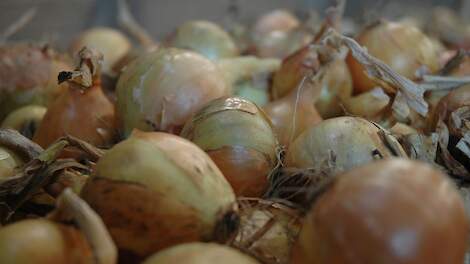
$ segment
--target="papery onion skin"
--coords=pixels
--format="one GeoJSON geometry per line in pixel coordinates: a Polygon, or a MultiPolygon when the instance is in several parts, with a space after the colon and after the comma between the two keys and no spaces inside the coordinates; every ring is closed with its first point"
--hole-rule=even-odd
{"type": "Polygon", "coordinates": [[[128,136],[134,128],[146,131],[159,131],[179,133],[184,124],[194,113],[211,100],[227,95],[231,92],[231,88],[216,65],[206,58],[196,53],[172,48],[167,49],[161,49],[141,57],[129,64],[121,75],[117,85],[117,106],[124,135],[128,136]]]}
{"type": "Polygon", "coordinates": [[[267,188],[269,174],[277,164],[277,150],[278,144],[269,120],[262,110],[249,101],[235,97],[229,97],[215,100],[209,103],[187,122],[180,135],[190,140],[207,152],[221,170],[233,188],[237,196],[251,196],[258,197],[262,195],[267,188]]]}
{"type": "MultiPolygon", "coordinates": [[[[364,29],[356,39],[359,44],[367,48],[368,53],[384,62],[401,75],[413,80],[417,78],[416,73],[422,67],[426,67],[430,74],[436,73],[439,69],[439,56],[437,48],[430,39],[417,28],[409,25],[396,22],[381,21],[377,24],[364,29]]],[[[377,83],[370,79],[362,66],[349,54],[347,58],[347,62],[353,78],[354,86],[355,94],[367,91],[377,86],[377,83]]]]}
{"type": "Polygon", "coordinates": [[[35,220],[25,220],[5,226],[0,229],[0,262],[5,263],[28,264],[26,263],[49,264],[51,263],[64,264],[74,263],[79,264],[90,264],[95,263],[91,248],[85,238],[77,229],[60,224],[40,219],[35,220]]]}
{"type": "Polygon", "coordinates": [[[48,105],[61,93],[61,85],[57,85],[57,75],[60,70],[70,70],[71,68],[65,59],[61,58],[50,49],[31,44],[20,43],[0,46],[0,121],[10,112],[22,106],[30,104],[48,105]]]}
{"type": "Polygon", "coordinates": [[[235,43],[229,34],[216,24],[208,21],[189,21],[179,26],[176,30],[170,37],[167,44],[172,47],[191,50],[199,53],[212,60],[217,60],[223,58],[228,58],[237,56],[239,53],[235,43]]]}
{"type": "Polygon", "coordinates": [[[236,264],[259,264],[259,262],[252,258],[230,247],[222,245],[210,243],[194,243],[182,244],[157,253],[143,262],[143,264],[165,264],[169,263],[176,264],[204,264],[213,263],[236,264]]]}
{"type": "Polygon", "coordinates": [[[132,46],[130,40],[121,32],[115,29],[104,27],[95,27],[97,28],[92,28],[81,33],[71,44],[70,49],[71,54],[76,54],[84,47],[94,49],[102,53],[104,57],[103,66],[103,72],[108,73],[112,72],[113,66],[120,60],[126,56],[128,52],[130,52],[132,46]]]}
{"type": "Polygon", "coordinates": [[[181,243],[205,240],[225,240],[230,234],[221,234],[220,225],[228,224],[223,221],[238,219],[234,212],[235,196],[231,187],[217,167],[204,152],[191,142],[171,134],[156,132],[143,132],[135,131],[131,136],[106,152],[96,165],[96,175],[90,179],[82,190],[82,196],[102,218],[118,247],[141,257],[145,257],[161,249],[181,243]]]}
{"type": "Polygon", "coordinates": [[[309,169],[313,168],[322,169],[322,167],[327,162],[332,153],[335,158],[333,172],[339,172],[348,170],[359,165],[371,162],[378,158],[388,158],[396,155],[387,146],[379,134],[380,129],[370,122],[364,119],[355,117],[340,117],[325,120],[305,130],[291,145],[286,154],[285,163],[287,167],[291,167],[309,169]]]}
{"type": "Polygon", "coordinates": [[[393,159],[380,161],[354,169],[340,176],[318,198],[306,218],[298,242],[294,247],[292,264],[315,263],[345,264],[350,263],[392,263],[396,264],[441,263],[463,263],[467,242],[469,226],[462,199],[456,189],[446,175],[426,164],[404,159],[393,159]]]}

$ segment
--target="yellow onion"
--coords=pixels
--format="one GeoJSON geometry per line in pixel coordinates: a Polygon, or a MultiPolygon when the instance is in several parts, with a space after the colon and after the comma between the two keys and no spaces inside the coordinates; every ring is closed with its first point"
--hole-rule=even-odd
{"type": "Polygon", "coordinates": [[[233,244],[237,248],[239,248],[260,260],[264,263],[270,263],[277,264],[288,263],[292,246],[296,240],[301,227],[301,223],[300,212],[282,204],[270,201],[250,198],[240,198],[239,200],[241,221],[239,230],[233,244]]]}
{"type": "Polygon", "coordinates": [[[363,93],[344,99],[343,104],[347,112],[352,115],[357,116],[363,117],[370,120],[375,119],[386,109],[390,102],[390,98],[382,89],[378,87],[363,93]]]}
{"type": "Polygon", "coordinates": [[[115,29],[104,27],[95,27],[97,28],[92,28],[83,32],[71,43],[70,50],[71,54],[76,55],[84,46],[98,51],[103,54],[104,60],[102,68],[104,73],[108,73],[112,72],[112,69],[115,64],[126,56],[131,51],[131,43],[125,35],[119,31],[115,29]]]}
{"type": "Polygon", "coordinates": [[[170,36],[167,44],[170,46],[183,49],[188,49],[199,53],[212,60],[216,60],[224,58],[237,56],[239,52],[231,36],[216,24],[208,21],[189,21],[179,26],[170,36]]]}
{"type": "Polygon", "coordinates": [[[469,224],[465,211],[463,202],[456,188],[446,175],[429,165],[414,161],[402,159],[393,159],[375,162],[349,171],[341,175],[319,195],[305,220],[298,240],[294,247],[291,264],[314,263],[344,264],[355,263],[381,263],[410,264],[433,263],[463,263],[468,238],[469,224]]]}
{"type": "Polygon", "coordinates": [[[22,106],[30,104],[48,105],[60,94],[60,85],[57,84],[57,75],[60,70],[68,70],[71,68],[65,60],[48,48],[30,44],[18,43],[20,44],[10,44],[0,46],[0,121],[10,112],[22,106]]]}
{"type": "Polygon", "coordinates": [[[208,154],[222,172],[238,196],[251,196],[260,197],[268,187],[268,176],[277,164],[277,141],[268,118],[261,109],[249,101],[235,97],[215,99],[199,111],[186,123],[180,135],[191,140],[208,154]]]}
{"type": "Polygon", "coordinates": [[[75,72],[61,72],[58,79],[63,78],[65,79],[60,81],[67,81],[68,87],[64,92],[48,109],[42,121],[33,138],[34,141],[45,148],[61,137],[66,135],[70,135],[81,139],[99,147],[109,147],[115,140],[117,136],[117,127],[114,106],[104,93],[101,86],[99,61],[102,57],[95,51],[85,48],[79,54],[81,61],[79,66],[75,72]]]}
{"type": "Polygon", "coordinates": [[[15,175],[17,167],[18,168],[25,163],[24,162],[23,159],[18,156],[15,152],[4,146],[0,146],[0,179],[7,178],[15,175]]]}
{"type": "Polygon", "coordinates": [[[47,110],[47,108],[43,106],[35,105],[28,105],[23,107],[19,108],[12,112],[5,118],[1,124],[0,128],[11,128],[21,132],[24,135],[29,138],[32,138],[36,130],[39,126],[47,110]]]}
{"type": "Polygon", "coordinates": [[[286,32],[292,30],[296,28],[300,25],[300,21],[298,20],[296,16],[287,10],[277,9],[265,14],[259,18],[255,23],[253,30],[253,34],[255,38],[258,36],[268,34],[274,31],[282,31],[286,32]]]}
{"type": "MultiPolygon", "coordinates": [[[[363,30],[356,39],[360,45],[364,46],[371,55],[381,60],[401,75],[413,80],[417,79],[417,72],[425,68],[430,73],[436,73],[439,69],[439,56],[437,48],[430,39],[417,28],[406,24],[382,21],[363,30]]],[[[352,75],[355,93],[359,93],[367,91],[377,86],[376,82],[369,78],[362,65],[358,62],[349,54],[347,59],[348,65],[352,75]]]]}
{"type": "Polygon", "coordinates": [[[339,172],[346,171],[356,166],[371,162],[379,158],[387,158],[404,153],[397,140],[392,137],[385,138],[380,132],[387,133],[374,124],[364,119],[356,117],[339,117],[325,120],[316,125],[312,126],[303,132],[291,145],[286,154],[285,160],[286,166],[291,167],[307,169],[327,169],[321,166],[334,166],[330,170],[335,173],[339,172]],[[398,149],[391,147],[387,139],[392,141],[398,149]]]}
{"type": "Polygon", "coordinates": [[[135,131],[129,138],[116,145],[105,153],[96,165],[95,175],[91,177],[82,190],[82,196],[102,218],[118,247],[122,250],[144,258],[161,249],[181,243],[196,241],[226,240],[237,227],[238,219],[236,212],[235,196],[232,189],[218,168],[206,154],[194,144],[177,136],[160,132],[145,132],[135,131]]]}
{"type": "Polygon", "coordinates": [[[252,258],[234,249],[227,246],[210,243],[199,243],[195,242],[193,243],[182,244],[162,251],[150,257],[142,263],[145,264],[165,264],[169,263],[176,264],[206,264],[213,263],[236,264],[259,264],[259,262],[252,258]]]}
{"type": "MultiPolygon", "coordinates": [[[[340,58],[323,67],[325,71],[322,80],[318,82],[305,82],[305,86],[310,87],[320,95],[316,98],[315,105],[317,109],[323,118],[328,118],[340,115],[342,111],[340,103],[350,97],[352,93],[352,83],[351,76],[345,61],[340,58]]],[[[284,59],[281,67],[274,75],[272,90],[271,90],[273,98],[280,98],[295,90],[305,76],[310,76],[320,67],[318,59],[318,52],[312,47],[306,46],[295,53],[284,59]]]]}
{"type": "Polygon", "coordinates": [[[161,49],[141,57],[129,64],[119,78],[117,86],[117,106],[123,131],[126,136],[135,128],[146,131],[154,130],[178,133],[188,118],[209,101],[230,94],[230,89],[218,67],[212,62],[201,55],[193,52],[170,48],[171,49],[161,49]]]}
{"type": "Polygon", "coordinates": [[[263,107],[264,110],[270,119],[279,141],[282,146],[288,147],[290,143],[294,140],[307,128],[322,121],[321,117],[314,105],[312,91],[311,87],[300,87],[299,90],[293,90],[290,94],[272,102],[263,107]]]}

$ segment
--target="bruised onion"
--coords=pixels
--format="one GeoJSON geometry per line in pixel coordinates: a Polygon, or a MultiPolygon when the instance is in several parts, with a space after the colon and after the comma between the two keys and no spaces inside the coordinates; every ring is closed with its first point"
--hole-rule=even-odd
{"type": "MultiPolygon", "coordinates": [[[[416,74],[424,69],[429,73],[436,73],[439,69],[439,56],[437,48],[430,39],[417,28],[409,25],[393,22],[382,21],[363,30],[356,39],[360,45],[365,46],[370,54],[379,59],[389,66],[398,73],[410,79],[415,80],[419,76],[416,74]]],[[[347,60],[353,79],[355,92],[359,93],[367,91],[377,86],[376,82],[368,77],[363,66],[358,62],[349,54],[347,60]]]]}
{"type": "Polygon", "coordinates": [[[324,75],[321,82],[305,82],[305,86],[310,87],[320,95],[315,99],[315,106],[323,118],[328,118],[340,115],[342,113],[342,109],[340,105],[341,101],[350,97],[352,93],[352,80],[347,66],[344,60],[340,59],[336,59],[328,65],[320,66],[318,54],[314,47],[310,46],[306,46],[290,56],[285,58],[280,69],[275,73],[271,92],[274,98],[280,98],[295,90],[299,85],[305,76],[311,76],[313,72],[317,71],[319,67],[324,67],[324,75]]]}
{"type": "Polygon", "coordinates": [[[188,49],[199,53],[212,60],[216,60],[224,58],[237,56],[239,52],[231,36],[216,24],[208,21],[199,21],[188,21],[177,28],[170,37],[167,44],[170,46],[183,49],[188,49]]]}
{"type": "Polygon", "coordinates": [[[118,247],[122,250],[141,257],[145,257],[161,249],[181,243],[196,241],[226,240],[237,227],[238,219],[236,213],[235,196],[232,189],[218,168],[206,154],[194,144],[177,136],[160,132],[145,132],[135,131],[129,138],[116,145],[105,153],[97,163],[95,175],[91,177],[82,190],[82,196],[103,219],[118,247]]]}
{"type": "Polygon", "coordinates": [[[59,81],[67,81],[68,87],[64,92],[48,109],[39,127],[34,136],[33,140],[41,146],[46,147],[61,137],[67,135],[71,135],[99,147],[109,147],[114,141],[117,136],[115,113],[114,106],[104,93],[101,87],[100,74],[100,65],[102,58],[98,52],[85,48],[79,52],[80,60],[80,64],[76,71],[70,72],[61,72],[59,75],[59,81]]]}
{"type": "Polygon", "coordinates": [[[387,132],[373,123],[361,118],[353,117],[340,117],[325,120],[305,130],[291,145],[286,154],[285,162],[287,167],[291,167],[307,169],[318,169],[319,172],[325,169],[331,170],[331,174],[349,170],[354,167],[374,161],[376,159],[387,158],[403,154],[404,152],[396,139],[391,136],[386,135],[387,132]],[[327,166],[330,168],[323,168],[327,166]]]}
{"type": "Polygon", "coordinates": [[[154,130],[178,133],[188,118],[209,101],[230,94],[230,89],[218,67],[210,60],[196,53],[172,48],[167,49],[160,49],[137,59],[128,65],[120,77],[117,86],[117,106],[124,134],[128,136],[134,128],[146,131],[154,130]]]}
{"type": "Polygon", "coordinates": [[[115,29],[104,27],[96,27],[82,32],[72,43],[70,49],[71,54],[77,54],[84,47],[96,50],[103,54],[104,60],[102,68],[103,72],[107,73],[112,72],[113,66],[127,55],[131,50],[131,43],[127,37],[122,33],[115,29]]]}
{"type": "Polygon", "coordinates": [[[30,104],[48,105],[58,96],[61,90],[60,85],[57,84],[57,75],[60,70],[69,70],[70,68],[65,59],[61,57],[49,48],[30,44],[19,43],[0,46],[0,121],[10,112],[22,106],[30,104]]]}
{"type": "Polygon", "coordinates": [[[392,159],[375,162],[352,170],[340,176],[320,194],[305,220],[298,241],[294,247],[292,260],[292,264],[311,263],[348,264],[346,263],[392,263],[396,264],[447,263],[463,263],[468,237],[469,225],[462,200],[457,190],[445,174],[427,164],[403,159],[392,159]]]}
{"type": "Polygon", "coordinates": [[[187,138],[206,151],[224,175],[238,196],[261,196],[268,186],[268,177],[270,173],[277,164],[277,141],[268,118],[261,109],[249,101],[235,97],[215,99],[199,111],[186,123],[180,135],[187,138]]]}
{"type": "Polygon", "coordinates": [[[36,130],[39,126],[47,110],[47,108],[43,106],[35,105],[27,105],[16,110],[12,112],[5,118],[1,124],[0,128],[11,128],[21,132],[21,133],[31,139],[36,130]]]}
{"type": "Polygon", "coordinates": [[[169,263],[176,264],[206,264],[213,263],[236,264],[259,264],[259,262],[252,258],[234,249],[227,246],[211,243],[199,243],[195,242],[193,243],[182,244],[162,251],[150,257],[142,263],[145,264],[165,264],[169,263]]]}

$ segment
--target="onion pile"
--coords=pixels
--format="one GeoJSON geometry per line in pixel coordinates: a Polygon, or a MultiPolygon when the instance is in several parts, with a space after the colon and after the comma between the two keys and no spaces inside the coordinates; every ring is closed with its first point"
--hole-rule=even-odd
{"type": "Polygon", "coordinates": [[[271,127],[269,120],[261,109],[249,101],[235,97],[228,97],[215,100],[211,102],[193,116],[186,124],[180,135],[190,140],[207,152],[215,163],[219,167],[238,196],[249,196],[258,197],[262,195],[267,188],[269,175],[277,164],[277,140],[271,127]]]}
{"type": "Polygon", "coordinates": [[[305,220],[297,243],[294,247],[292,263],[381,263],[385,262],[390,263],[463,263],[468,237],[469,225],[462,200],[457,190],[443,173],[425,164],[401,159],[391,159],[377,162],[354,169],[340,176],[319,196],[305,220]],[[444,248],[442,242],[446,241],[444,248]]]}
{"type": "Polygon", "coordinates": [[[224,241],[229,238],[239,222],[236,213],[235,196],[232,189],[218,168],[202,150],[192,143],[174,135],[158,132],[143,132],[135,131],[129,138],[111,148],[97,163],[95,175],[88,182],[82,190],[82,196],[103,219],[118,247],[122,250],[130,252],[140,257],[145,257],[161,249],[184,242],[201,241],[224,241]]]}

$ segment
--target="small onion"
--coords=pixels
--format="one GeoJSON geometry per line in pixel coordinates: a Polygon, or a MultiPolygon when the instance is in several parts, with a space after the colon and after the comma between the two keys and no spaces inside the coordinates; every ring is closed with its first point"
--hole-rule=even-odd
{"type": "Polygon", "coordinates": [[[17,168],[24,164],[24,161],[13,151],[3,146],[0,146],[0,179],[7,178],[15,175],[16,171],[17,168]]]}
{"type": "Polygon", "coordinates": [[[193,243],[182,244],[162,251],[150,257],[142,263],[145,264],[166,264],[170,263],[175,264],[206,264],[213,263],[236,264],[259,264],[259,262],[252,258],[232,248],[222,245],[210,243],[199,243],[195,242],[193,243]]]}
{"type": "Polygon", "coordinates": [[[48,105],[60,94],[60,85],[57,84],[57,75],[60,70],[70,70],[70,67],[65,60],[46,47],[21,43],[19,44],[0,45],[0,121],[10,112],[22,106],[30,104],[48,105]]]}
{"type": "Polygon", "coordinates": [[[253,37],[261,36],[270,33],[274,31],[281,31],[286,32],[292,30],[296,28],[300,25],[300,22],[295,15],[286,10],[281,9],[277,9],[269,12],[270,13],[265,14],[258,19],[255,24],[253,28],[253,37]]]}
{"type": "MultiPolygon", "coordinates": [[[[307,169],[317,169],[321,171],[323,166],[328,162],[334,162],[332,172],[339,172],[346,171],[356,166],[371,162],[378,158],[388,158],[397,155],[380,134],[381,129],[372,123],[364,119],[355,117],[339,117],[322,121],[319,124],[312,126],[302,133],[291,145],[286,154],[285,162],[287,167],[291,167],[307,169]],[[331,156],[335,157],[332,161],[328,160],[331,156]]],[[[389,139],[393,140],[399,147],[399,143],[393,138],[389,139]]],[[[400,153],[404,153],[400,146],[400,153]]]]}
{"type": "Polygon", "coordinates": [[[71,54],[76,55],[84,46],[98,51],[103,54],[104,58],[103,67],[103,72],[108,73],[112,72],[112,69],[115,64],[126,56],[131,51],[131,43],[127,37],[122,33],[115,29],[103,27],[96,27],[82,32],[72,43],[70,49],[71,54]]]}
{"type": "Polygon", "coordinates": [[[388,263],[401,264],[442,263],[463,263],[468,238],[469,224],[462,199],[457,190],[445,174],[426,164],[404,159],[392,159],[372,163],[352,170],[340,176],[320,194],[305,220],[298,241],[294,247],[291,264],[314,263],[345,264],[352,263],[388,263]]]}
{"type": "Polygon", "coordinates": [[[1,124],[0,128],[11,128],[21,132],[24,135],[29,138],[33,138],[32,137],[39,126],[43,119],[47,110],[47,108],[43,106],[35,105],[27,105],[16,110],[12,112],[5,118],[1,124]]]}
{"type": "Polygon", "coordinates": [[[235,97],[230,97],[215,100],[206,105],[203,109],[196,113],[192,119],[188,121],[182,131],[181,136],[190,140],[207,152],[215,163],[219,167],[238,196],[251,196],[260,197],[268,187],[268,176],[277,164],[277,141],[268,118],[261,109],[249,101],[235,97]]]}
{"type": "Polygon", "coordinates": [[[346,111],[352,115],[366,118],[370,120],[375,118],[383,112],[389,104],[390,98],[382,89],[377,87],[373,89],[355,96],[350,97],[345,99],[343,102],[346,111]]]}
{"type": "MultiPolygon", "coordinates": [[[[368,52],[373,56],[381,60],[401,75],[413,80],[417,77],[416,73],[424,67],[431,73],[436,73],[439,69],[439,57],[437,48],[430,39],[417,28],[409,25],[400,23],[383,21],[364,30],[357,38],[359,44],[366,47],[368,52]]],[[[377,86],[375,82],[369,78],[362,65],[358,62],[349,54],[347,60],[353,79],[355,92],[359,93],[367,91],[377,86]]]]}
{"type": "Polygon", "coordinates": [[[120,249],[141,257],[145,257],[161,249],[181,243],[196,241],[226,240],[237,227],[238,217],[235,212],[235,196],[232,189],[218,168],[206,154],[194,144],[177,136],[159,132],[145,132],[135,131],[129,138],[116,145],[104,154],[97,164],[95,174],[82,189],[82,196],[102,218],[117,245],[120,249]]]}
{"type": "Polygon", "coordinates": [[[170,37],[167,44],[170,46],[183,49],[188,49],[199,53],[212,60],[217,60],[222,58],[235,57],[239,53],[233,40],[229,34],[216,24],[208,21],[188,21],[177,28],[175,32],[170,37]]]}
{"type": "Polygon", "coordinates": [[[75,228],[45,220],[38,219],[36,220],[25,220],[8,225],[0,229],[0,263],[9,263],[24,264],[28,263],[47,264],[53,263],[60,264],[74,263],[81,264],[93,263],[94,259],[93,253],[85,237],[75,228]]]}
{"type": "Polygon", "coordinates": [[[146,131],[153,130],[178,133],[186,121],[190,118],[192,114],[200,109],[209,101],[230,94],[230,88],[218,67],[211,61],[201,55],[193,52],[171,48],[169,49],[161,49],[141,57],[129,64],[119,78],[117,86],[117,105],[122,125],[123,131],[126,136],[135,128],[146,131]]]}

